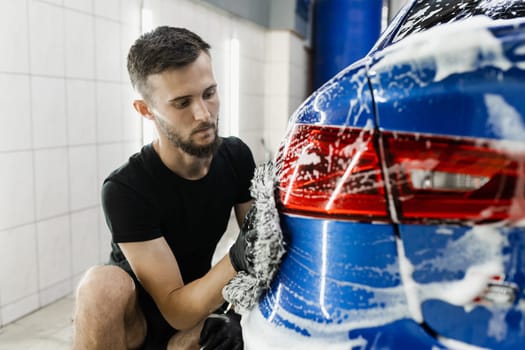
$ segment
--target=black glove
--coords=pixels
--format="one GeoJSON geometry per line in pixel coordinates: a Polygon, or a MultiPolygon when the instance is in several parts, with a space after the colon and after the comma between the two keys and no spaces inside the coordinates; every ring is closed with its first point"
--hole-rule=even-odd
{"type": "Polygon", "coordinates": [[[209,316],[204,323],[201,333],[200,332],[199,345],[205,350],[243,350],[244,345],[242,337],[242,331],[240,323],[241,316],[230,310],[227,314],[220,314],[214,313],[209,316]]]}
{"type": "Polygon", "coordinates": [[[239,234],[235,243],[231,247],[229,251],[229,255],[232,266],[238,272],[240,271],[253,272],[253,244],[257,237],[257,231],[254,222],[255,222],[256,206],[252,205],[245,217],[239,234]]]}

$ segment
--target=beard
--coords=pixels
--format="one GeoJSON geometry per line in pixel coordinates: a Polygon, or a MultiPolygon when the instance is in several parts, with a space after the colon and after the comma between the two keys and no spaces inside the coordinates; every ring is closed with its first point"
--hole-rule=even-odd
{"type": "MultiPolygon", "coordinates": [[[[164,120],[155,115],[155,118],[159,126],[160,131],[164,134],[170,143],[174,146],[179,148],[186,153],[197,158],[206,158],[213,155],[219,147],[223,140],[218,135],[218,129],[216,124],[207,122],[202,123],[192,130],[189,137],[186,139],[164,120]],[[210,128],[214,128],[214,138],[212,142],[205,145],[197,145],[191,140],[191,136],[201,130],[210,128]]],[[[218,117],[217,119],[217,126],[218,124],[218,117]]]]}

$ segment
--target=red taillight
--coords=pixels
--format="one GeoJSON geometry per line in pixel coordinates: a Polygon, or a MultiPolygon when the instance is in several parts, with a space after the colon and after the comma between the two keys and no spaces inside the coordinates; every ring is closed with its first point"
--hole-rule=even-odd
{"type": "Polygon", "coordinates": [[[280,184],[280,199],[286,211],[305,212],[321,215],[331,215],[355,218],[380,219],[387,219],[386,203],[380,165],[374,143],[374,134],[372,130],[306,125],[299,124],[295,126],[288,138],[288,143],[283,146],[278,161],[280,184]]]}
{"type": "Polygon", "coordinates": [[[470,140],[424,135],[382,133],[380,137],[370,129],[319,126],[298,124],[294,127],[281,150],[277,161],[279,181],[279,196],[285,211],[312,215],[341,217],[358,220],[392,220],[398,222],[475,222],[525,219],[525,152],[508,153],[498,142],[478,142],[470,140]],[[383,182],[384,177],[388,179],[388,184],[383,182]],[[391,204],[387,206],[387,197],[391,204]],[[377,147],[383,148],[380,153],[377,147]]]}
{"type": "Polygon", "coordinates": [[[498,141],[488,142],[479,142],[442,137],[384,133],[383,136],[387,170],[393,198],[395,198],[399,221],[423,221],[430,220],[453,221],[492,221],[509,219],[514,220],[525,218],[524,154],[512,155],[498,147],[498,141]]]}

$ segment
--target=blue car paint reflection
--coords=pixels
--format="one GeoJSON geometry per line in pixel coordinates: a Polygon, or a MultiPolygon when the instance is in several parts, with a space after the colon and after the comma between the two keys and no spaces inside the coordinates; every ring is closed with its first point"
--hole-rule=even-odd
{"type": "Polygon", "coordinates": [[[366,225],[355,223],[320,220],[289,216],[285,216],[282,223],[284,231],[290,238],[290,248],[268,295],[260,304],[261,312],[269,319],[273,309],[279,308],[303,318],[326,324],[346,322],[350,316],[345,310],[363,310],[385,307],[389,304],[403,302],[404,296],[400,288],[400,275],[397,267],[395,243],[391,225],[366,225]],[[290,237],[287,230],[291,225],[295,233],[290,237]]]}

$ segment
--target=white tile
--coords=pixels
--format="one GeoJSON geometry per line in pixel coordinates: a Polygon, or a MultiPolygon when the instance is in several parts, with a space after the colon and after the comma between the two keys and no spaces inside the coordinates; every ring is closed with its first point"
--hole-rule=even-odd
{"type": "Polygon", "coordinates": [[[38,249],[39,281],[39,288],[43,290],[56,284],[61,283],[70,278],[72,274],[71,259],[71,240],[69,220],[69,214],[43,221],[37,223],[38,249]]]}
{"type": "Polygon", "coordinates": [[[0,71],[17,72],[29,73],[29,55],[27,5],[27,1],[12,1],[2,0],[1,5],[2,11],[0,11],[0,47],[9,49],[4,49],[0,58],[0,71]]]}
{"type": "Polygon", "coordinates": [[[100,189],[104,180],[109,174],[120,166],[124,163],[124,159],[129,158],[123,156],[122,144],[118,143],[119,144],[113,144],[103,145],[97,146],[98,168],[98,185],[100,189]]]}
{"type": "Polygon", "coordinates": [[[300,67],[306,68],[308,63],[308,52],[305,47],[305,41],[295,35],[290,35],[290,60],[291,64],[296,65],[300,67]]]}
{"type": "Polygon", "coordinates": [[[41,1],[46,2],[50,4],[61,6],[63,6],[63,0],[38,0],[36,1],[41,1]]]}
{"type": "Polygon", "coordinates": [[[240,99],[239,118],[239,130],[258,130],[262,132],[264,127],[265,113],[265,102],[263,96],[241,95],[240,99]]]}
{"type": "Polygon", "coordinates": [[[289,110],[289,96],[267,96],[265,100],[265,118],[264,122],[265,128],[276,128],[283,129],[285,128],[290,115],[289,110]]]}
{"type": "Polygon", "coordinates": [[[254,24],[246,23],[244,21],[239,23],[238,28],[238,33],[240,44],[240,52],[241,56],[247,57],[258,60],[263,61],[265,60],[265,31],[261,28],[254,24]]]}
{"type": "Polygon", "coordinates": [[[71,10],[65,10],[65,53],[66,57],[65,66],[66,68],[65,73],[67,77],[91,79],[95,78],[95,61],[94,22],[94,18],[90,15],[71,10]]]}
{"type": "Polygon", "coordinates": [[[64,29],[63,8],[36,1],[31,1],[30,3],[30,58],[31,72],[34,74],[39,74],[55,76],[64,76],[64,29]]]}
{"type": "Polygon", "coordinates": [[[274,62],[266,65],[265,75],[265,94],[269,96],[276,95],[283,95],[287,96],[289,94],[290,74],[290,68],[288,62],[274,62]]]}
{"type": "Polygon", "coordinates": [[[121,88],[120,84],[99,82],[101,83],[97,83],[96,91],[97,121],[97,142],[110,142],[121,141],[123,136],[122,123],[122,113],[121,92],[121,88]]]}
{"type": "Polygon", "coordinates": [[[69,203],[68,198],[69,194],[68,177],[67,150],[63,148],[61,149],[48,149],[35,151],[35,166],[36,200],[36,211],[37,219],[41,219],[65,213],[69,211],[69,203]]]}
{"type": "Polygon", "coordinates": [[[68,143],[71,145],[79,145],[92,144],[96,142],[96,109],[95,84],[93,81],[81,80],[68,80],[66,81],[67,97],[68,143]]]}
{"type": "Polygon", "coordinates": [[[127,56],[130,48],[138,37],[140,36],[140,28],[138,25],[134,25],[123,24],[121,27],[121,51],[119,57],[119,64],[121,68],[121,81],[127,85],[131,85],[127,68],[127,56]]]}
{"type": "Polygon", "coordinates": [[[14,321],[28,314],[37,309],[39,305],[39,301],[38,294],[35,294],[22,298],[13,303],[6,305],[2,306],[1,310],[3,323],[6,324],[14,321]]]}
{"type": "Polygon", "coordinates": [[[160,22],[159,24],[170,24],[179,27],[183,27],[195,31],[199,34],[201,34],[195,23],[196,14],[195,16],[196,9],[194,4],[188,1],[179,1],[164,1],[162,13],[159,18],[160,22]]]}
{"type": "Polygon", "coordinates": [[[31,84],[32,94],[33,146],[36,148],[62,146],[66,145],[67,137],[67,130],[65,94],[65,84],[64,79],[47,78],[39,77],[31,77],[31,84]]]}
{"type": "Polygon", "coordinates": [[[92,0],[64,0],[64,7],[78,10],[91,13],[93,12],[93,5],[92,0]]]}
{"type": "Polygon", "coordinates": [[[31,224],[2,232],[0,232],[0,280],[2,284],[0,291],[0,302],[5,305],[15,302],[21,298],[36,293],[38,289],[37,260],[36,255],[36,240],[35,225],[31,224]]]}
{"type": "Polygon", "coordinates": [[[307,97],[308,85],[308,80],[307,73],[306,69],[297,65],[290,65],[290,88],[289,95],[300,99],[304,99],[307,97]]]}
{"type": "Polygon", "coordinates": [[[203,30],[203,39],[211,45],[212,49],[220,49],[224,47],[226,43],[225,37],[230,35],[231,31],[232,24],[230,20],[226,20],[223,14],[211,9],[208,9],[207,6],[196,7],[200,17],[204,23],[203,30]]]}
{"type": "Polygon", "coordinates": [[[139,27],[141,18],[141,0],[122,0],[120,5],[121,17],[121,22],[129,24],[139,27]]]}
{"type": "Polygon", "coordinates": [[[70,200],[71,210],[77,210],[98,204],[99,200],[99,188],[97,180],[97,160],[96,145],[90,146],[71,147],[69,150],[69,158],[70,200]]]}
{"type": "Polygon", "coordinates": [[[28,76],[16,75],[0,74],[0,104],[2,107],[2,113],[0,116],[0,121],[2,125],[0,129],[0,151],[5,151],[27,149],[31,149],[31,114],[29,101],[30,99],[30,86],[28,76]]]}
{"type": "Polygon", "coordinates": [[[2,230],[34,221],[35,217],[34,203],[33,166],[33,157],[30,151],[24,152],[0,153],[0,162],[1,166],[0,177],[0,213],[0,230],[2,230]]]}
{"type": "Polygon", "coordinates": [[[269,62],[289,62],[290,58],[290,35],[288,31],[270,31],[267,32],[265,48],[266,48],[266,60],[269,62]]]}
{"type": "Polygon", "coordinates": [[[140,140],[142,136],[142,129],[141,125],[143,117],[133,108],[132,103],[135,97],[135,94],[129,83],[121,86],[122,106],[123,115],[122,119],[123,125],[122,124],[123,139],[124,141],[140,140]]]}
{"type": "Polygon", "coordinates": [[[239,75],[240,83],[239,88],[241,94],[260,95],[264,94],[266,74],[265,76],[265,63],[261,61],[253,59],[254,58],[241,57],[240,68],[240,77],[239,75]]]}
{"type": "Polygon", "coordinates": [[[193,31],[200,36],[206,41],[209,41],[209,32],[210,34],[209,20],[212,10],[208,6],[202,5],[197,2],[192,3],[193,7],[190,13],[194,14],[192,23],[191,24],[191,28],[187,28],[193,31]]]}
{"type": "Polygon", "coordinates": [[[99,262],[99,248],[98,217],[98,207],[74,213],[71,216],[72,247],[73,269],[73,274],[77,274],[82,272],[99,262]]]}
{"type": "Polygon", "coordinates": [[[67,279],[54,284],[48,287],[44,288],[40,291],[40,300],[41,306],[44,306],[54,302],[70,294],[73,291],[71,278],[67,278],[67,279]]]}
{"type": "Polygon", "coordinates": [[[102,18],[95,18],[95,49],[96,71],[96,78],[101,80],[120,81],[121,71],[122,71],[121,62],[122,64],[120,45],[120,31],[119,24],[102,18]]]}
{"type": "MultiPolygon", "coordinates": [[[[120,21],[120,0],[94,0],[94,13],[98,16],[109,18],[113,20],[120,21]]],[[[123,0],[124,3],[130,0],[123,0]]]]}

